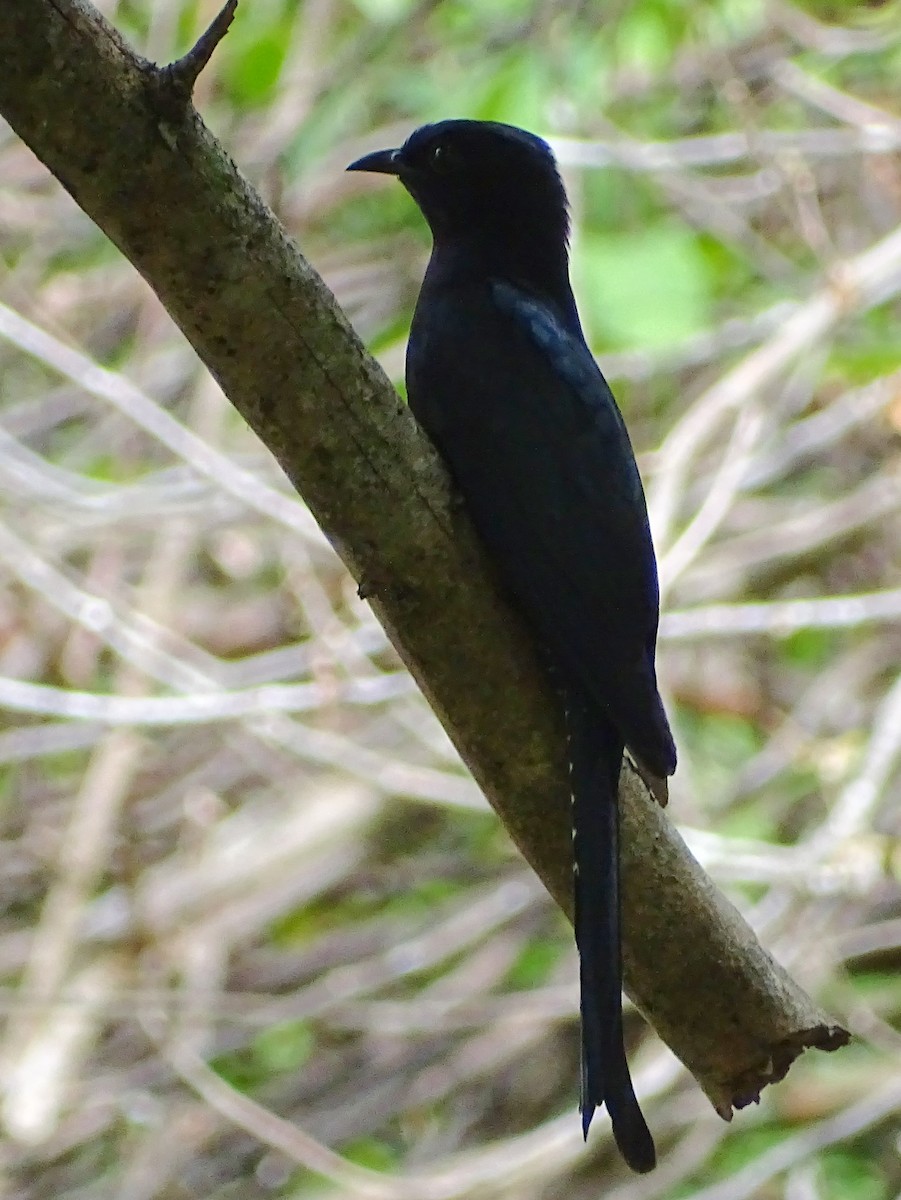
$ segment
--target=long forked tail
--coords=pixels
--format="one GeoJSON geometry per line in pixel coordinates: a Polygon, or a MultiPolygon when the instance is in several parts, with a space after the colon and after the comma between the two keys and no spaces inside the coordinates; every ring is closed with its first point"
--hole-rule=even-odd
{"type": "Polygon", "coordinates": [[[579,691],[567,690],[566,698],[571,770],[574,865],[575,931],[580,960],[582,1053],[581,1106],[583,1131],[586,1138],[595,1108],[606,1103],[618,1149],[629,1166],[637,1172],[649,1172],[657,1164],[654,1144],[633,1090],[623,1043],[620,927],[618,782],[624,743],[602,709],[579,691]]]}

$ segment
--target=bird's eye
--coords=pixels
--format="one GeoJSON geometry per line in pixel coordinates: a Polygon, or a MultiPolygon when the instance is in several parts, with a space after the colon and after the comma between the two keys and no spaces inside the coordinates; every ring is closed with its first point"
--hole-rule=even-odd
{"type": "Polygon", "coordinates": [[[455,156],[453,151],[449,149],[447,145],[443,143],[437,143],[431,150],[429,156],[429,162],[431,167],[438,172],[445,173],[453,169],[455,156]]]}

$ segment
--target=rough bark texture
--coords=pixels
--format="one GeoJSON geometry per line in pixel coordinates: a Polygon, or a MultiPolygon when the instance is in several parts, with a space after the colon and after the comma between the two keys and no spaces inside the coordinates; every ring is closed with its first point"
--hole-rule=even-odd
{"type": "MultiPolygon", "coordinates": [[[[451,503],[444,472],[402,401],[355,336],[333,298],[190,105],[183,105],[155,66],[135,56],[97,12],[82,0],[4,0],[0,8],[0,113],[148,281],[238,410],[272,451],[371,600],[375,611],[520,849],[560,904],[569,910],[571,877],[567,787],[560,714],[522,629],[498,596],[464,515],[451,503]]],[[[626,977],[629,993],[725,1117],[782,1075],[805,1046],[834,1049],[848,1040],[764,950],[734,907],[715,889],[631,770],[623,770],[626,977]]]]}

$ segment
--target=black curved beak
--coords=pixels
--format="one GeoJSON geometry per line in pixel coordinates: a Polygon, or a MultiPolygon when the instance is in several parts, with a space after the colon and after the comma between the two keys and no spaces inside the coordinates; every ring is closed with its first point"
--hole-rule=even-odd
{"type": "Polygon", "coordinates": [[[378,173],[396,176],[399,174],[401,165],[401,154],[399,149],[388,149],[374,152],[357,159],[346,167],[346,171],[358,171],[378,173]]]}

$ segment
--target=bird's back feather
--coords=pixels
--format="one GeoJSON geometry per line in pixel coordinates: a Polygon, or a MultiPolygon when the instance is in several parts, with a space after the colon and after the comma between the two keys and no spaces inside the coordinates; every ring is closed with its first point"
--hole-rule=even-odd
{"type": "Polygon", "coordinates": [[[629,749],[655,774],[666,777],[675,769],[675,749],[657,689],[654,665],[658,599],[654,557],[643,492],[625,426],[611,394],[581,336],[573,336],[555,311],[507,282],[492,280],[423,290],[408,351],[408,391],[413,411],[440,449],[466,500],[468,509],[505,582],[540,635],[560,670],[576,679],[612,717],[629,749]]]}

